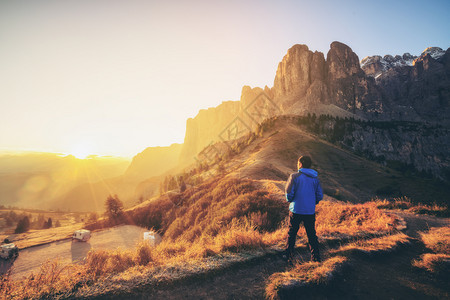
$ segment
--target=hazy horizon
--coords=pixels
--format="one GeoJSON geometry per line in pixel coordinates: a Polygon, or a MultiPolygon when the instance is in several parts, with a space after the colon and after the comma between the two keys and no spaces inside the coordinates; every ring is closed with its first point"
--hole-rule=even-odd
{"type": "Polygon", "coordinates": [[[418,56],[426,47],[435,46],[447,49],[450,45],[448,38],[450,21],[447,15],[450,5],[448,1],[430,1],[425,5],[419,1],[363,3],[356,1],[335,2],[331,1],[281,1],[277,2],[263,1],[192,1],[188,2],[168,1],[163,3],[151,1],[66,1],[39,0],[35,1],[1,1],[0,6],[0,40],[3,46],[0,50],[0,79],[3,84],[0,94],[0,151],[32,151],[73,154],[81,156],[92,154],[131,157],[150,146],[164,146],[183,142],[186,120],[195,116],[199,110],[216,106],[223,101],[239,100],[242,86],[272,86],[278,64],[293,44],[306,44],[312,50],[327,53],[331,41],[340,41],[350,46],[361,59],[369,55],[401,54],[408,52],[418,56]]]}

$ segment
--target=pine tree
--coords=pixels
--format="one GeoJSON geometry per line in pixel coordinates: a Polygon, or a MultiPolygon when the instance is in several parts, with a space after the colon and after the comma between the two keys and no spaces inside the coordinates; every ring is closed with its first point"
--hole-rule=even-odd
{"type": "Polygon", "coordinates": [[[51,228],[53,225],[52,219],[50,217],[46,223],[46,228],[51,228]]]}
{"type": "Polygon", "coordinates": [[[16,234],[21,233],[23,233],[29,230],[30,228],[30,221],[28,216],[24,216],[21,220],[20,219],[15,230],[15,232],[16,234]]]}
{"type": "Polygon", "coordinates": [[[118,223],[123,220],[122,219],[124,215],[123,208],[123,204],[121,200],[119,199],[117,195],[111,196],[110,194],[107,199],[105,203],[106,209],[106,214],[113,223],[118,223]]]}

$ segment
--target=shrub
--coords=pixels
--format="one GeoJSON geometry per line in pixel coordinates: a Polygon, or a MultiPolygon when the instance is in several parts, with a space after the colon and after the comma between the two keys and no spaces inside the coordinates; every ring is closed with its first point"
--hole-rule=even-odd
{"type": "Polygon", "coordinates": [[[246,225],[236,223],[229,226],[228,230],[224,231],[215,237],[214,242],[218,252],[228,251],[233,252],[239,252],[243,250],[261,249],[264,245],[262,237],[262,234],[246,225]]]}
{"type": "Polygon", "coordinates": [[[28,217],[29,216],[25,216],[21,219],[20,219],[16,227],[15,232],[16,234],[21,233],[27,232],[30,228],[30,221],[28,217]]]}
{"type": "Polygon", "coordinates": [[[154,260],[153,254],[154,248],[146,242],[142,242],[137,246],[136,251],[136,253],[134,257],[134,261],[139,265],[147,265],[154,260]]]}
{"type": "Polygon", "coordinates": [[[89,251],[85,263],[87,273],[91,276],[94,280],[111,273],[118,273],[123,271],[134,265],[133,258],[132,254],[128,251],[123,251],[119,250],[110,251],[106,250],[89,251]]]}
{"type": "Polygon", "coordinates": [[[124,215],[123,208],[123,204],[121,200],[119,199],[117,195],[112,196],[111,194],[110,196],[108,196],[105,202],[106,212],[106,214],[112,224],[117,224],[123,222],[124,215]]]}

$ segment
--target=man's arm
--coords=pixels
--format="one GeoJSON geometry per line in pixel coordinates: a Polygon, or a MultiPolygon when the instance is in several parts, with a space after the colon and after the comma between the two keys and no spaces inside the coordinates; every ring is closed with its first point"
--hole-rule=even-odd
{"type": "Polygon", "coordinates": [[[316,204],[318,204],[321,199],[322,201],[323,197],[323,193],[321,185],[319,180],[317,180],[318,184],[317,182],[316,194],[315,192],[316,200],[316,204]]]}
{"type": "Polygon", "coordinates": [[[292,202],[295,196],[295,191],[294,178],[295,178],[294,174],[291,174],[287,182],[285,190],[286,194],[286,198],[288,202],[292,202]]]}

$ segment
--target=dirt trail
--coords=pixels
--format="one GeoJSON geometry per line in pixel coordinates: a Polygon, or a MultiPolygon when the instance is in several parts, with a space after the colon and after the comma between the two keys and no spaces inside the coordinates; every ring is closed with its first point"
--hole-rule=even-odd
{"type": "Polygon", "coordinates": [[[436,227],[449,226],[449,220],[422,215],[420,216],[402,212],[397,213],[406,220],[407,226],[405,233],[412,238],[411,243],[400,251],[389,254],[372,260],[359,258],[354,259],[351,268],[346,279],[342,281],[341,286],[334,291],[337,298],[372,299],[448,299],[450,294],[450,286],[448,281],[440,280],[426,273],[414,269],[411,264],[412,260],[417,259],[427,250],[419,238],[419,231],[426,231],[432,227],[436,227]]]}
{"type": "MultiPolygon", "coordinates": [[[[431,227],[449,226],[449,220],[426,216],[419,216],[402,212],[397,213],[404,218],[408,226],[405,232],[412,238],[412,243],[398,251],[375,259],[359,258],[352,259],[350,268],[336,283],[327,288],[319,288],[308,295],[308,299],[448,299],[450,294],[450,287],[448,282],[440,281],[425,273],[412,269],[411,262],[427,250],[418,238],[418,232],[427,230],[431,227]]],[[[115,299],[264,299],[264,292],[268,277],[273,273],[286,271],[289,267],[279,256],[267,256],[266,257],[202,278],[179,283],[167,284],[157,287],[153,287],[125,294],[117,295],[115,299]]],[[[307,253],[303,252],[301,256],[308,260],[307,253]]],[[[110,294],[104,298],[113,299],[110,294]]]]}

